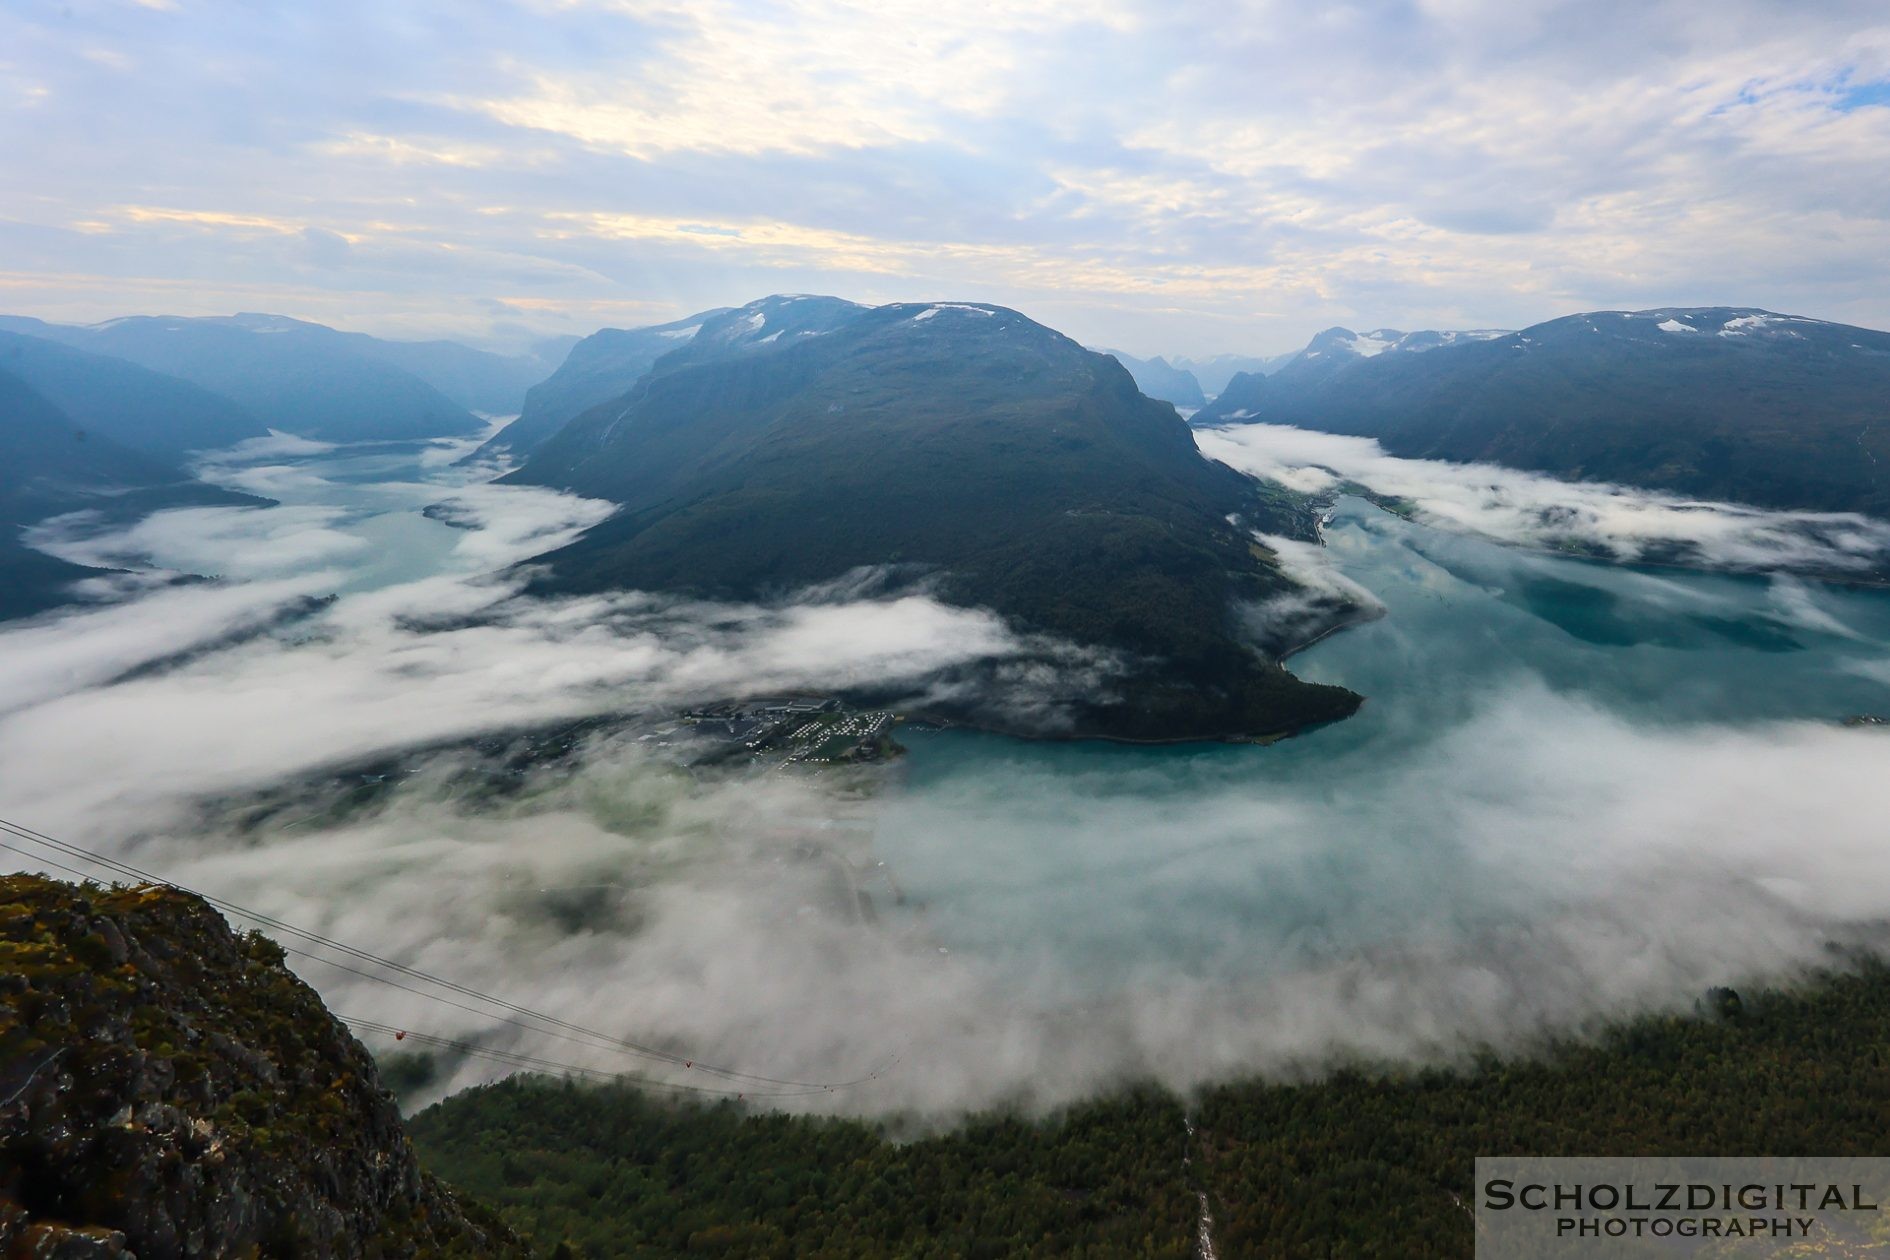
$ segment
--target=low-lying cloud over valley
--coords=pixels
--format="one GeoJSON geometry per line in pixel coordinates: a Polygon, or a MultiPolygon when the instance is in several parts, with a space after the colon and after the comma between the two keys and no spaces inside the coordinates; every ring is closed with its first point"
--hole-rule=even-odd
{"type": "MultiPolygon", "coordinates": [[[[412,470],[340,488],[317,452],[260,453],[243,464],[302,492],[283,508],[170,512],[113,533],[56,525],[65,554],[182,567],[222,554],[226,582],[155,586],[124,601],[0,629],[0,815],[558,1018],[762,1075],[860,1085],[778,1100],[782,1105],[866,1112],[1055,1104],[1134,1077],[1185,1085],[1256,1071],[1300,1073],[1361,1056],[1427,1060],[1584,1028],[1628,1009],[1688,1007],[1707,985],[1789,975],[1836,960],[1831,946],[1883,939],[1890,916],[1890,855],[1875,841],[1890,810],[1889,740],[1806,701],[1890,709],[1883,597],[1804,581],[1655,575],[1506,552],[1478,540],[1595,542],[1621,553],[1680,533],[1715,558],[1844,553],[1852,535],[1815,535],[1606,488],[1389,460],[1353,440],[1235,431],[1202,436],[1209,453],[1311,484],[1315,466],[1409,501],[1456,535],[1368,513],[1336,520],[1324,551],[1270,540],[1291,568],[1386,614],[1294,660],[1301,672],[1367,692],[1360,716],[1277,746],[1135,749],[906,731],[913,755],[876,777],[679,766],[670,746],[676,708],[729,694],[904,679],[921,692],[942,669],[1040,662],[1045,647],[980,611],[844,584],[783,606],[712,604],[638,593],[556,600],[528,598],[507,566],[596,522],[609,505],[412,470]],[[602,715],[556,758],[523,771],[492,734],[602,715]],[[1778,706],[1681,703],[1710,663],[1778,706]],[[427,537],[425,572],[376,571],[375,539],[396,528],[427,537]],[[1597,610],[1674,628],[1617,643],[1597,630],[1597,610]],[[1671,712],[1620,699],[1643,674],[1672,679],[1671,712]],[[1498,645],[1423,624],[1467,606],[1498,645]],[[1538,608],[1517,594],[1548,584],[1559,602],[1538,608]],[[421,747],[388,770],[361,759],[421,747]],[[449,498],[451,525],[415,513],[449,498]]],[[[638,1062],[293,957],[338,1012],[614,1072],[638,1062]]],[[[449,1064],[435,1091],[500,1070],[475,1060],[449,1064]]]]}
{"type": "Polygon", "coordinates": [[[1520,546],[1585,552],[1620,561],[1676,560],[1708,567],[1801,570],[1867,575],[1890,571],[1890,523],[1860,514],[1769,511],[1730,503],[1706,502],[1629,486],[1597,482],[1573,483],[1497,465],[1400,458],[1386,453],[1374,439],[1324,433],[1271,423],[1199,430],[1197,440],[1205,454],[1242,470],[1307,493],[1337,492],[1352,482],[1414,508],[1419,518],[1445,528],[1520,546]]]}

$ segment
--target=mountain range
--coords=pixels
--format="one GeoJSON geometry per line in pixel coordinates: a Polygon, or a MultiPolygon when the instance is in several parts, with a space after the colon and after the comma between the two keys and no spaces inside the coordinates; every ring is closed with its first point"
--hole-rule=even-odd
{"type": "Polygon", "coordinates": [[[1166,358],[1141,359],[1116,350],[1096,348],[1096,352],[1114,357],[1128,369],[1138,388],[1146,395],[1185,408],[1200,408],[1206,401],[1202,387],[1191,372],[1173,365],[1166,358]]]}
{"type": "MultiPolygon", "coordinates": [[[[832,297],[773,297],[713,316],[624,395],[583,413],[544,443],[510,479],[617,501],[620,512],[573,544],[541,558],[540,591],[560,593],[628,588],[764,600],[870,568],[928,588],[946,602],[995,610],[1014,626],[1117,658],[1128,672],[1112,690],[1080,699],[1069,733],[1143,739],[1264,736],[1347,715],[1359,701],[1350,691],[1300,682],[1256,648],[1239,615],[1296,589],[1249,530],[1311,537],[1312,519],[1300,500],[1202,457],[1172,407],[1145,397],[1122,365],[1006,308],[960,302],[862,307],[832,297]]],[[[987,725],[1020,725],[984,712],[987,725]]]]}
{"type": "MultiPolygon", "coordinates": [[[[47,515],[85,509],[121,514],[159,504],[249,501],[191,480],[189,455],[283,429],[312,437],[379,440],[471,433],[482,423],[465,404],[522,398],[522,413],[479,452],[525,461],[516,478],[614,499],[627,511],[553,559],[550,583],[572,589],[625,583],[756,598],[870,564],[930,572],[958,603],[984,603],[1027,625],[1090,645],[1166,659],[1220,652],[1224,618],[1172,641],[1178,617],[1151,613],[1153,597],[1109,595],[1098,557],[1133,558],[1134,584],[1163,562],[1132,539],[1162,527],[1203,566],[1161,581],[1203,584],[1176,605],[1203,615],[1203,593],[1223,582],[1239,604],[1287,582],[1267,560],[1237,564],[1206,515],[1236,515],[1268,532],[1305,535],[1290,501],[1231,484],[1176,440],[1145,394],[1188,407],[1204,393],[1182,361],[1089,351],[1005,308],[954,302],[869,308],[831,298],[785,295],[647,328],[604,330],[571,344],[556,371],[526,390],[543,358],[492,355],[448,342],[397,343],[276,316],[132,317],[84,327],[0,317],[0,438],[8,455],[0,496],[10,616],[50,606],[60,583],[87,572],[23,549],[17,529],[47,515]],[[1081,597],[1048,598],[1050,556],[1068,559],[1081,597]],[[1021,539],[1055,540],[1034,552],[1021,539]]],[[[1294,355],[1245,360],[1225,355],[1196,364],[1220,390],[1191,417],[1196,426],[1264,421],[1375,438],[1395,455],[1499,463],[1568,478],[1616,481],[1762,506],[1890,514],[1890,334],[1751,308],[1667,308],[1579,314],[1508,333],[1325,329],[1294,355]]],[[[1147,728],[1243,727],[1231,708],[1176,703],[1147,728]]],[[[1120,714],[1090,716],[1097,731],[1135,728],[1120,714]]]]}
{"type": "Polygon", "coordinates": [[[503,455],[522,459],[580,413],[625,393],[662,357],[693,337],[705,321],[727,310],[719,307],[672,323],[634,329],[603,329],[572,344],[556,369],[525,392],[520,414],[470,457],[480,459],[503,455]]]}
{"type": "Polygon", "coordinates": [[[503,401],[522,391],[540,369],[448,343],[394,343],[274,315],[242,314],[228,317],[133,316],[81,327],[10,317],[0,321],[1,330],[128,362],[208,390],[251,416],[260,429],[282,429],[305,437],[335,441],[419,439],[475,433],[484,423],[421,373],[427,373],[465,398],[503,401]]]}
{"type": "Polygon", "coordinates": [[[0,371],[12,374],[59,409],[69,421],[93,435],[167,461],[182,461],[189,452],[228,446],[247,439],[266,436],[269,428],[252,413],[225,397],[184,380],[105,354],[95,353],[40,336],[0,330],[0,371]]]}
{"type": "Polygon", "coordinates": [[[206,485],[188,471],[194,453],[268,436],[273,428],[334,440],[418,439],[474,432],[485,424],[454,399],[515,407],[529,383],[550,368],[529,355],[508,359],[447,342],[395,343],[277,316],[242,315],[207,319],[132,317],[80,328],[21,317],[0,317],[0,619],[38,613],[67,601],[71,582],[97,573],[25,547],[20,531],[48,517],[82,510],[116,522],[170,506],[259,505],[267,501],[206,485]]]}
{"type": "Polygon", "coordinates": [[[151,451],[134,449],[81,424],[13,373],[0,369],[0,561],[0,620],[37,613],[66,602],[68,584],[99,573],[30,548],[20,539],[23,528],[64,512],[91,511],[110,519],[128,520],[162,508],[214,505],[260,505],[266,501],[205,484],[151,451]]]}
{"type": "Polygon", "coordinates": [[[1198,360],[1182,357],[1172,357],[1169,361],[1175,368],[1186,371],[1192,375],[1205,395],[1211,398],[1223,392],[1236,374],[1244,372],[1259,375],[1268,375],[1281,369],[1298,356],[1298,351],[1270,356],[1256,356],[1233,354],[1221,354],[1198,360]]]}
{"type": "Polygon", "coordinates": [[[1561,318],[1510,333],[1321,333],[1295,361],[1269,377],[1243,373],[1192,420],[1196,425],[1267,422],[1374,438],[1396,456],[1496,463],[1571,479],[1612,481],[1773,508],[1861,512],[1890,517],[1890,333],[1749,308],[1715,307],[1593,312],[1561,318]]]}

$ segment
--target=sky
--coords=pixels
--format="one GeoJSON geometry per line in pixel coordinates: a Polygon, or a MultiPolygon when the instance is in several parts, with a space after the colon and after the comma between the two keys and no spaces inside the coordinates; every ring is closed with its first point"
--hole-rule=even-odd
{"type": "Polygon", "coordinates": [[[1085,341],[1145,354],[1281,353],[1325,327],[1516,327],[1580,310],[1730,303],[1890,328],[1890,11],[1878,0],[1361,0],[1351,3],[1202,0],[873,0],[413,0],[268,7],[226,0],[0,0],[0,311],[82,323],[123,314],[270,311],[385,335],[518,347],[539,336],[650,323],[775,292],[830,292],[862,301],[953,299],[1005,303],[1085,341]]]}

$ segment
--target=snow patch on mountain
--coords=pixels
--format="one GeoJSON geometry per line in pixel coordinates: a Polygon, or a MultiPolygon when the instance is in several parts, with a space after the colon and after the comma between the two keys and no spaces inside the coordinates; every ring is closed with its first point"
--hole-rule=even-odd
{"type": "Polygon", "coordinates": [[[912,322],[920,322],[936,317],[942,310],[961,311],[988,318],[996,314],[992,310],[979,306],[961,303],[938,303],[929,306],[912,317],[912,322]]]}

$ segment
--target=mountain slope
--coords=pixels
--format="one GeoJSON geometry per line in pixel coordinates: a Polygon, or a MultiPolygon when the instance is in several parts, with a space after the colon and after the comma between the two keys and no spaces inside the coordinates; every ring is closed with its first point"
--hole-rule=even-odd
{"type": "Polygon", "coordinates": [[[1172,365],[1163,357],[1145,360],[1115,350],[1098,348],[1095,352],[1113,356],[1128,369],[1138,388],[1149,397],[1172,403],[1179,407],[1199,408],[1206,401],[1200,384],[1190,372],[1172,365]]]}
{"type": "Polygon", "coordinates": [[[1299,362],[1236,397],[1233,390],[1196,421],[1256,420],[1373,437],[1396,455],[1497,462],[1570,478],[1618,481],[1776,508],[1890,513],[1890,334],[1746,308],[1665,308],[1571,316],[1481,341],[1445,345],[1423,354],[1386,354],[1305,370],[1299,362]]]}
{"type": "Polygon", "coordinates": [[[133,316],[83,328],[45,325],[41,335],[93,353],[112,356],[182,379],[226,397],[268,425],[305,436],[338,441],[415,439],[476,433],[483,425],[470,412],[412,373],[383,358],[380,350],[365,353],[356,335],[277,316],[244,314],[238,316],[193,318],[133,316]]]}
{"type": "Polygon", "coordinates": [[[406,371],[466,410],[493,415],[517,414],[530,388],[547,377],[556,364],[535,355],[499,355],[451,341],[407,341],[383,339],[357,333],[340,333],[356,351],[406,371]]]}
{"type": "Polygon", "coordinates": [[[1262,735],[1347,715],[1358,699],[1343,689],[1306,685],[1251,649],[1237,626],[1240,609],[1293,589],[1273,560],[1230,516],[1272,533],[1305,533],[1311,526],[1297,501],[1200,456],[1171,407],[1143,397],[1121,365],[1005,308],[956,304],[857,307],[828,298],[769,299],[713,319],[624,398],[587,412],[557,434],[512,478],[616,500],[624,509],[576,543],[550,555],[542,590],[656,589],[735,598],[767,597],[873,565],[932,575],[942,599],[993,610],[1022,627],[1126,657],[1133,665],[1121,689],[1082,703],[1074,725],[1080,733],[1150,739],[1262,735]]]}
{"type": "Polygon", "coordinates": [[[64,586],[98,572],[27,548],[20,540],[21,529],[51,516],[76,511],[94,511],[114,519],[126,519],[167,507],[207,505],[256,505],[265,501],[198,482],[174,466],[91,433],[16,376],[0,370],[0,620],[37,613],[65,602],[64,586]]]}
{"type": "Polygon", "coordinates": [[[1210,403],[1189,418],[1196,427],[1258,419],[1271,377],[1282,376],[1295,389],[1305,389],[1310,382],[1321,381],[1352,365],[1388,354],[1406,356],[1444,347],[1494,339],[1505,334],[1495,330],[1406,332],[1383,328],[1360,334],[1339,326],[1317,333],[1303,350],[1265,360],[1250,361],[1255,365],[1231,373],[1210,403]]]}
{"type": "Polygon", "coordinates": [[[628,392],[657,360],[691,339],[705,320],[722,313],[720,308],[671,323],[635,329],[603,329],[573,345],[557,369],[525,393],[520,415],[476,452],[473,459],[508,454],[518,459],[526,456],[578,414],[628,392]]]}
{"type": "Polygon", "coordinates": [[[14,874],[0,878],[0,1146],[0,1255],[116,1258],[136,1256],[523,1257],[528,1251],[504,1226],[421,1171],[391,1095],[381,1087],[373,1059],[283,962],[282,948],[258,935],[239,936],[201,899],[165,887],[98,888],[14,874]]]}
{"type": "Polygon", "coordinates": [[[1178,357],[1171,360],[1174,366],[1187,371],[1195,377],[1201,389],[1210,397],[1218,395],[1224,391],[1234,376],[1241,373],[1267,375],[1279,370],[1296,358],[1299,352],[1269,356],[1257,356],[1230,354],[1220,354],[1201,360],[1178,357]]]}
{"type": "Polygon", "coordinates": [[[1199,427],[1221,424],[1252,422],[1262,417],[1268,392],[1268,376],[1257,372],[1237,371],[1215,398],[1189,418],[1190,424],[1199,427]]]}
{"type": "Polygon", "coordinates": [[[179,461],[190,451],[224,447],[250,438],[266,436],[268,428],[253,415],[230,400],[194,384],[120,359],[86,351],[39,336],[0,331],[0,370],[18,376],[88,432],[164,460],[179,461]]]}

